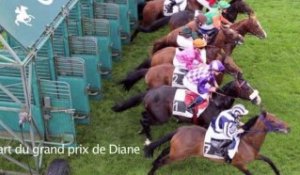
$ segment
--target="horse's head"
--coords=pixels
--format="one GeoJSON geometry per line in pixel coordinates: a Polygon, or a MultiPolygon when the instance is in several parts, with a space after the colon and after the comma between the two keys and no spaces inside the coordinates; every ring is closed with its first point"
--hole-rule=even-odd
{"type": "Polygon", "coordinates": [[[246,25],[249,33],[261,39],[263,39],[267,37],[267,35],[263,28],[262,27],[260,23],[256,17],[255,15],[251,15],[247,21],[246,25]]]}
{"type": "Polygon", "coordinates": [[[223,35],[224,44],[234,44],[232,45],[240,44],[244,43],[244,39],[242,35],[241,35],[236,31],[232,29],[227,26],[222,26],[220,31],[224,34],[223,35]]]}
{"type": "Polygon", "coordinates": [[[247,13],[248,15],[249,16],[254,13],[253,9],[243,0],[234,0],[230,1],[230,6],[225,13],[222,14],[225,18],[231,22],[234,22],[236,20],[238,13],[247,13]]]}
{"type": "Polygon", "coordinates": [[[276,116],[273,114],[265,112],[262,112],[258,118],[259,122],[263,123],[264,129],[265,131],[270,132],[276,132],[283,133],[287,134],[290,130],[290,129],[287,123],[281,120],[276,116]]]}
{"type": "Polygon", "coordinates": [[[233,97],[237,97],[243,99],[251,101],[254,104],[259,105],[261,102],[261,98],[259,95],[259,91],[251,87],[251,86],[247,81],[243,79],[242,74],[238,73],[234,81],[232,81],[226,84],[222,89],[226,95],[233,97]]]}

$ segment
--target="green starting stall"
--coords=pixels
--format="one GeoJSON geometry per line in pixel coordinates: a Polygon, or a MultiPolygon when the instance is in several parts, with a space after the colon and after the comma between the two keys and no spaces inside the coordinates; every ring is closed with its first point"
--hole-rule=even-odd
{"type": "MultiPolygon", "coordinates": [[[[61,55],[55,55],[53,43],[58,42],[52,40],[56,30],[65,19],[69,12],[78,2],[78,0],[32,0],[28,1],[20,0],[2,0],[0,3],[0,25],[5,31],[3,35],[0,35],[0,40],[3,46],[0,50],[0,145],[2,147],[10,145],[12,148],[10,153],[0,152],[0,156],[14,163],[32,174],[41,174],[40,170],[42,165],[43,152],[33,150],[42,150],[46,147],[68,147],[76,145],[76,139],[75,122],[82,123],[88,123],[88,117],[90,109],[89,104],[89,86],[87,78],[87,66],[85,60],[77,56],[73,57],[61,55]],[[15,147],[20,145],[26,149],[33,160],[22,162],[19,155],[17,159],[15,147]]],[[[68,172],[68,165],[65,163],[54,161],[55,166],[50,166],[48,170],[48,174],[60,175],[57,171],[68,172]]],[[[1,170],[2,165],[0,169],[0,174],[7,171],[1,170]]]]}

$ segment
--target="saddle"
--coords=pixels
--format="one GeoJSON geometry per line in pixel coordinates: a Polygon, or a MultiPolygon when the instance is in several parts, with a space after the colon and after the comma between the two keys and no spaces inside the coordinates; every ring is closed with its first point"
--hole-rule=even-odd
{"type": "Polygon", "coordinates": [[[187,106],[189,106],[198,96],[198,95],[188,90],[184,89],[177,89],[175,95],[173,102],[173,115],[176,115],[188,118],[193,119],[194,123],[197,124],[195,121],[200,115],[207,107],[209,102],[207,101],[209,100],[203,100],[203,102],[194,107],[194,110],[192,111],[187,110],[187,106]]]}

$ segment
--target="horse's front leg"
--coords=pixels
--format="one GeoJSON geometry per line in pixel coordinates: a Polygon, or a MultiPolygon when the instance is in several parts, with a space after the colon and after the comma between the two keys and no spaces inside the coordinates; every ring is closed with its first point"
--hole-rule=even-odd
{"type": "Polygon", "coordinates": [[[252,175],[252,173],[247,169],[246,165],[242,165],[238,164],[240,165],[232,165],[235,166],[237,168],[246,175],[252,175]]]}
{"type": "Polygon", "coordinates": [[[271,159],[263,155],[259,154],[256,159],[259,160],[261,160],[269,164],[276,175],[280,175],[280,173],[278,169],[272,161],[271,159]]]}

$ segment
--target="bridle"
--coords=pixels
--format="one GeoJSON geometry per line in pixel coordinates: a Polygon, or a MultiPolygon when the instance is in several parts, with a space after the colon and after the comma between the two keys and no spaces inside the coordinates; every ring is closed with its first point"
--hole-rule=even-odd
{"type": "Polygon", "coordinates": [[[262,114],[264,113],[260,114],[257,120],[259,120],[263,122],[266,128],[262,130],[251,130],[243,132],[246,133],[262,133],[273,132],[278,130],[282,128],[283,128],[283,124],[277,124],[275,127],[274,124],[271,124],[271,121],[267,120],[265,116],[262,114]]]}

